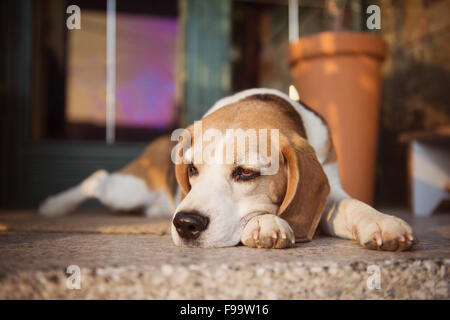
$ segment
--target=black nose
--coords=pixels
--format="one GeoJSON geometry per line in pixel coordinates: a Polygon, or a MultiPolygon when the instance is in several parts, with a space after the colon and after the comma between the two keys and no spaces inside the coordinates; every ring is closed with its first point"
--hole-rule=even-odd
{"type": "Polygon", "coordinates": [[[199,213],[195,211],[185,212],[187,211],[180,211],[174,216],[173,223],[178,233],[182,238],[187,239],[195,239],[199,236],[201,232],[207,228],[209,222],[209,218],[204,216],[199,213]]]}

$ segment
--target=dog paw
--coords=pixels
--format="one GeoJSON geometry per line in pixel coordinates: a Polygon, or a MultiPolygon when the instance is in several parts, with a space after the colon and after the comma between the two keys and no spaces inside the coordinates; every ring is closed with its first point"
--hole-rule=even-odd
{"type": "Polygon", "coordinates": [[[254,217],[248,221],[241,234],[241,242],[248,247],[257,248],[287,248],[295,246],[295,238],[294,233],[288,223],[284,220],[273,214],[265,214],[254,217]]]}
{"type": "Polygon", "coordinates": [[[407,250],[419,243],[418,239],[414,234],[410,226],[404,221],[396,217],[384,214],[380,214],[379,216],[362,219],[353,229],[354,238],[358,240],[363,247],[373,250],[398,251],[402,251],[407,250]]]}
{"type": "Polygon", "coordinates": [[[66,202],[62,200],[57,196],[51,196],[46,199],[43,203],[41,203],[38,209],[38,213],[43,216],[54,217],[63,215],[69,212],[72,208],[68,206],[67,206],[66,202]]]}

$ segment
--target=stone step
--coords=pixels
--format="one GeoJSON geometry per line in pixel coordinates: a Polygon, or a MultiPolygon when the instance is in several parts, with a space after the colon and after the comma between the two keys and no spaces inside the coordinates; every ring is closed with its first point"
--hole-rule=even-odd
{"type": "MultiPolygon", "coordinates": [[[[252,249],[243,246],[205,249],[174,247],[169,235],[82,232],[32,231],[21,232],[8,230],[0,232],[0,299],[226,299],[449,299],[450,236],[450,217],[447,213],[427,218],[401,217],[408,220],[416,231],[421,242],[413,251],[396,253],[365,250],[352,241],[328,237],[318,237],[309,243],[296,244],[296,248],[278,250],[252,249]],[[76,272],[68,279],[67,268],[72,265],[79,266],[81,289],[74,289],[76,272]]],[[[107,215],[96,215],[90,218],[103,220],[106,225],[112,217],[107,215]]],[[[79,215],[85,224],[89,224],[89,216],[79,215]]]]}

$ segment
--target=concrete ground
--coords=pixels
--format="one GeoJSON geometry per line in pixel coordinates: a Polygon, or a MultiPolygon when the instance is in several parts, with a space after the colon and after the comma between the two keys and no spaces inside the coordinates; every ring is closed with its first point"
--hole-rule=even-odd
{"type": "MultiPolygon", "coordinates": [[[[164,232],[116,232],[121,225],[152,224],[153,220],[141,217],[130,217],[104,214],[76,214],[66,220],[46,220],[37,228],[42,218],[36,218],[35,213],[21,213],[22,223],[14,222],[11,212],[0,214],[0,299],[7,299],[173,299],[449,299],[450,237],[450,213],[437,214],[429,218],[414,218],[404,212],[400,216],[408,221],[414,228],[421,242],[413,251],[394,253],[362,249],[356,242],[328,237],[318,237],[309,243],[297,244],[296,248],[283,250],[252,249],[243,246],[213,249],[178,248],[173,245],[170,236],[164,232]],[[76,273],[69,277],[66,272],[69,265],[80,266],[80,289],[68,289],[76,284],[76,273]],[[93,229],[93,225],[110,225],[112,220],[117,229],[93,229]],[[23,221],[29,221],[29,231],[23,221]],[[64,229],[57,228],[64,221],[64,229]]],[[[387,210],[391,215],[400,211],[387,210]]]]}

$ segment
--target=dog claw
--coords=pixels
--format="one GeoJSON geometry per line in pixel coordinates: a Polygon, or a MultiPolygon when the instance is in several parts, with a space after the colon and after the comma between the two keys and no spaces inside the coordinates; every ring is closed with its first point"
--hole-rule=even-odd
{"type": "Polygon", "coordinates": [[[376,241],[378,246],[382,246],[383,243],[381,235],[379,233],[375,233],[374,236],[374,237],[376,241]]]}
{"type": "Polygon", "coordinates": [[[278,249],[285,248],[294,247],[295,241],[294,234],[288,223],[276,216],[271,214],[264,215],[260,215],[253,218],[249,221],[245,227],[241,236],[241,242],[249,247],[258,248],[264,248],[269,249],[274,248],[278,249]]]}

